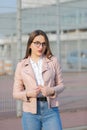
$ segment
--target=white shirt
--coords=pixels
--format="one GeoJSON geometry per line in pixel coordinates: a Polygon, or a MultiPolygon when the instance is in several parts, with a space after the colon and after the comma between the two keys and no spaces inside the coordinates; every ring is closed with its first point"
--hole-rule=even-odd
{"type": "Polygon", "coordinates": [[[42,76],[42,60],[44,59],[40,58],[37,63],[35,62],[30,58],[30,62],[32,66],[35,76],[37,85],[42,85],[43,87],[44,83],[42,76]]]}

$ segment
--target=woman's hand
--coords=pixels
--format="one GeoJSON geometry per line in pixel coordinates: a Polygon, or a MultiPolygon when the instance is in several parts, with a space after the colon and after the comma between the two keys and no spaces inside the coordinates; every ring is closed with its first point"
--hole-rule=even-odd
{"type": "Polygon", "coordinates": [[[39,86],[40,89],[43,96],[53,96],[55,93],[54,89],[50,87],[44,87],[46,86],[42,87],[44,86],[39,86]]]}
{"type": "Polygon", "coordinates": [[[37,96],[40,92],[40,88],[38,86],[37,88],[27,91],[26,94],[27,97],[31,97],[36,98],[37,96]]]}

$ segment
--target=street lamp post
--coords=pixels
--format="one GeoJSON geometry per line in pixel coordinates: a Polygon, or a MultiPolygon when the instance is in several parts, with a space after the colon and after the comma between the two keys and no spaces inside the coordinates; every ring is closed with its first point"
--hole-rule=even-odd
{"type": "Polygon", "coordinates": [[[56,24],[57,28],[56,33],[57,47],[57,56],[60,62],[61,62],[61,54],[60,41],[60,1],[58,0],[56,0],[56,13],[57,17],[56,20],[56,24]]]}
{"type": "MultiPolygon", "coordinates": [[[[21,0],[17,0],[17,63],[20,59],[21,61],[22,55],[22,32],[21,19],[22,21],[21,12],[21,7],[22,3],[21,0]]],[[[16,103],[17,107],[17,117],[20,117],[22,114],[22,101],[18,100],[17,101],[17,105],[16,103]]]]}

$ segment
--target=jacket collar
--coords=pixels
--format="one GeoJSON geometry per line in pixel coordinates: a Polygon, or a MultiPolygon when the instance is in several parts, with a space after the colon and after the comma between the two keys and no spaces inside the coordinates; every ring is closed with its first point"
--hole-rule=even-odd
{"type": "Polygon", "coordinates": [[[48,63],[51,61],[45,57],[43,57],[43,64],[42,69],[42,73],[48,70],[49,68],[48,63]]]}
{"type": "Polygon", "coordinates": [[[34,72],[31,65],[29,61],[30,57],[29,57],[25,59],[24,60],[24,65],[23,63],[24,68],[24,72],[29,75],[31,75],[34,79],[35,77],[34,72]]]}
{"type": "MultiPolygon", "coordinates": [[[[33,73],[34,76],[34,74],[31,64],[29,60],[30,60],[30,57],[29,57],[25,59],[24,65],[26,68],[27,72],[28,72],[30,73],[28,74],[33,73]]],[[[43,59],[43,60],[42,73],[48,70],[49,68],[48,63],[52,61],[52,59],[49,59],[44,56],[43,59]]]]}

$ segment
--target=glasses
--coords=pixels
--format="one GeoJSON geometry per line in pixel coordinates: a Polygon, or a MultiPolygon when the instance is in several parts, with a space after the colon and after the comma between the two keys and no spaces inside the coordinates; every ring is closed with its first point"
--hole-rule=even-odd
{"type": "Polygon", "coordinates": [[[41,43],[38,41],[34,42],[33,42],[36,47],[41,47],[39,46],[46,47],[46,43],[45,42],[41,43]]]}

